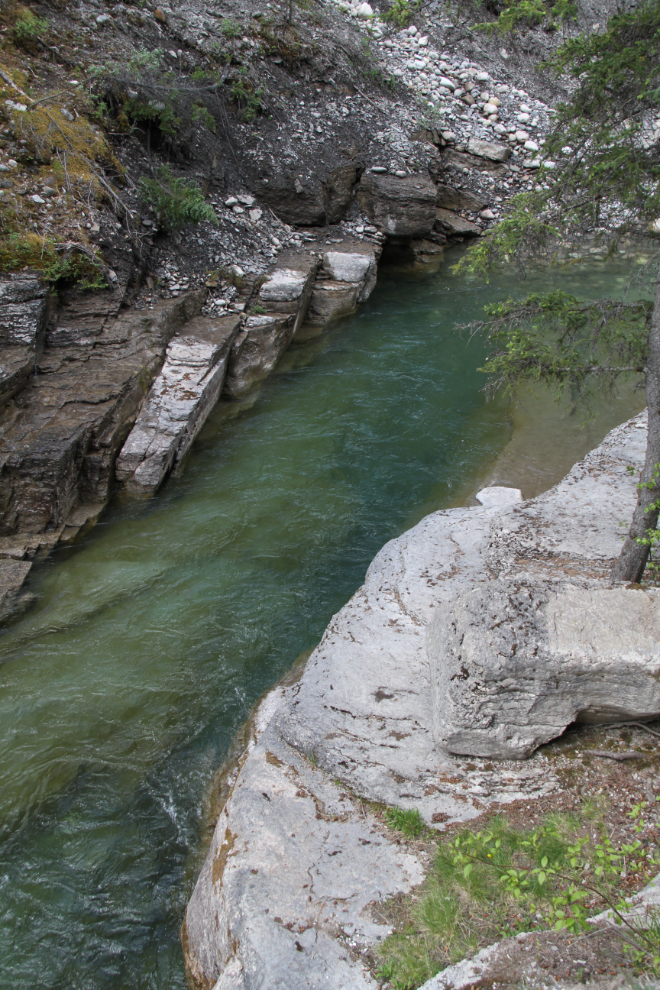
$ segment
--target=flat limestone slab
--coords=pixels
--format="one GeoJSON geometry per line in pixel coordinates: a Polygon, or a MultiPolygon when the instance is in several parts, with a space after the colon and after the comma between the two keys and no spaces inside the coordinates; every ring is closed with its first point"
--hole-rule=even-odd
{"type": "Polygon", "coordinates": [[[118,457],[115,470],[117,478],[133,491],[154,492],[169,473],[185,455],[218,399],[224,382],[230,350],[241,323],[238,315],[215,318],[198,317],[186,325],[185,333],[174,338],[168,346],[163,366],[152,386],[135,423],[118,457]]]}
{"type": "Polygon", "coordinates": [[[435,745],[431,672],[426,650],[426,632],[435,615],[464,595],[512,572],[533,573],[538,569],[563,576],[576,567],[602,578],[619,548],[619,521],[630,515],[636,499],[635,482],[625,468],[644,462],[645,418],[638,417],[614,431],[554,489],[535,500],[436,512],[384,547],[371,564],[362,587],[332,620],[297,681],[272,690],[258,709],[249,746],[227,781],[229,796],[216,827],[212,846],[188,906],[183,935],[188,970],[195,986],[220,990],[363,988],[373,986],[359,952],[386,934],[378,915],[378,901],[413,887],[427,867],[421,854],[406,850],[359,798],[414,808],[433,826],[470,820],[491,806],[561,791],[551,760],[539,752],[527,761],[475,764],[443,752],[435,745]]]}

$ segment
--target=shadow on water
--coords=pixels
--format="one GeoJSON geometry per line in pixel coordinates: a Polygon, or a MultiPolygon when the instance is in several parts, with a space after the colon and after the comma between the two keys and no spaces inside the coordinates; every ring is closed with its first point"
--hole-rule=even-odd
{"type": "MultiPolygon", "coordinates": [[[[499,403],[484,404],[478,367],[484,354],[454,334],[454,323],[477,318],[485,302],[517,290],[516,277],[501,275],[490,286],[458,279],[445,268],[422,279],[384,277],[361,311],[306,347],[292,349],[272,377],[243,405],[220,404],[201,433],[182,472],[149,501],[117,500],[100,523],[76,547],[57,552],[35,569],[36,607],[1,637],[3,663],[0,672],[0,986],[91,989],[185,988],[178,932],[199,848],[204,796],[216,769],[255,699],[290,667],[295,657],[318,642],[330,618],[360,585],[369,562],[382,545],[428,511],[464,501],[489,479],[521,484],[527,495],[551,483],[610,427],[641,407],[641,396],[623,396],[609,419],[599,414],[588,433],[560,430],[541,399],[528,399],[516,412],[499,403]]],[[[562,277],[562,286],[593,296],[626,278],[627,266],[613,264],[562,277]]],[[[551,286],[557,275],[545,273],[529,286],[551,286]]]]}

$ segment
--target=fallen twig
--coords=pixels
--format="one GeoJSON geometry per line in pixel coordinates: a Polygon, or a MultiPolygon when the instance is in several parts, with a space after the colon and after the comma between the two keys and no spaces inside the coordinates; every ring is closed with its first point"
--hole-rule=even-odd
{"type": "Polygon", "coordinates": [[[621,753],[595,750],[584,750],[583,754],[622,762],[627,760],[644,758],[651,754],[630,751],[621,753]]]}

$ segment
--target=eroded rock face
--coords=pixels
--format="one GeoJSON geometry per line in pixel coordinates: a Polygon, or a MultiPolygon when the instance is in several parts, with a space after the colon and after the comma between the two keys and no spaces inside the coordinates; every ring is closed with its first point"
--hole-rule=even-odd
{"type": "Polygon", "coordinates": [[[38,279],[29,275],[17,275],[0,282],[0,407],[19,391],[30,375],[43,349],[45,328],[49,312],[49,289],[38,279]]]}
{"type": "Polygon", "coordinates": [[[448,185],[440,183],[437,187],[437,194],[436,205],[440,208],[457,212],[464,210],[478,212],[488,205],[488,200],[465,189],[456,189],[448,185]]]}
{"type": "Polygon", "coordinates": [[[263,183],[259,189],[260,197],[284,223],[305,226],[321,226],[327,223],[338,223],[343,217],[353,198],[353,188],[357,178],[357,170],[355,164],[348,163],[338,166],[329,173],[323,182],[316,177],[310,181],[302,181],[298,176],[281,173],[268,177],[268,183],[263,183]]]}
{"type": "Polygon", "coordinates": [[[573,583],[557,585],[524,578],[489,582],[440,607],[428,630],[427,645],[431,674],[436,742],[450,753],[512,759],[528,757],[538,746],[558,736],[577,719],[600,722],[646,718],[660,714],[660,591],[591,587],[573,583]]]}
{"type": "MultiPolygon", "coordinates": [[[[204,292],[193,292],[184,297],[162,303],[147,313],[132,312],[118,318],[111,314],[102,320],[94,348],[75,345],[47,347],[39,362],[39,375],[31,378],[22,393],[20,405],[10,401],[0,416],[3,446],[0,462],[0,535],[38,534],[60,530],[76,503],[105,503],[114,482],[114,461],[135,419],[148,386],[162,364],[165,341],[202,307],[204,292]]],[[[72,326],[79,326],[75,312],[61,314],[69,335],[72,326]]],[[[81,320],[84,326],[88,315],[83,314],[81,320]]]]}
{"type": "Polygon", "coordinates": [[[358,192],[358,202],[373,224],[385,233],[397,237],[423,237],[430,233],[435,222],[435,203],[437,192],[435,184],[425,177],[420,175],[398,178],[387,175],[378,175],[370,173],[362,178],[358,192]]]}
{"type": "Polygon", "coordinates": [[[170,342],[162,369],[153,384],[133,428],[118,457],[115,472],[118,480],[125,483],[128,489],[141,492],[155,492],[166,476],[182,460],[218,399],[224,382],[230,350],[239,328],[240,321],[238,315],[215,319],[199,317],[185,326],[185,333],[170,342]]]}

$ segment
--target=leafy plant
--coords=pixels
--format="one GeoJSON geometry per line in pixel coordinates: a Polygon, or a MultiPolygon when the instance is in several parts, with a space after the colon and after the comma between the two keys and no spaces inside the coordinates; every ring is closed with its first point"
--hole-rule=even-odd
{"type": "Polygon", "coordinates": [[[493,816],[484,830],[463,829],[458,835],[439,839],[434,866],[422,889],[410,897],[406,905],[397,904],[397,914],[407,910],[403,924],[379,947],[379,976],[402,990],[418,987],[447,965],[473,954],[478,947],[521,932],[549,928],[578,933],[590,928],[587,918],[602,908],[613,908],[613,930],[621,935],[637,966],[658,968],[660,919],[652,915],[642,920],[627,919],[631,906],[623,899],[624,882],[643,883],[657,871],[660,857],[649,844],[644,804],[637,805],[630,814],[638,838],[617,845],[610,840],[603,820],[607,805],[602,799],[597,807],[587,801],[577,815],[549,814],[534,830],[512,826],[504,815],[493,816]]]}
{"type": "Polygon", "coordinates": [[[42,38],[49,31],[49,25],[47,20],[39,17],[32,11],[26,8],[22,8],[19,12],[18,16],[14,23],[12,31],[13,38],[16,43],[23,47],[34,41],[42,38]]]}
{"type": "Polygon", "coordinates": [[[239,108],[242,120],[246,122],[252,122],[262,109],[262,98],[264,91],[263,87],[255,88],[246,68],[242,68],[233,83],[230,91],[232,100],[239,108]]]}
{"type": "Polygon", "coordinates": [[[408,26],[416,13],[419,11],[421,4],[420,0],[394,0],[391,4],[381,16],[382,20],[395,26],[400,29],[408,26]]]}
{"type": "Polygon", "coordinates": [[[417,838],[425,831],[426,827],[422,818],[419,812],[416,808],[412,809],[406,809],[396,806],[387,808],[385,816],[388,825],[392,828],[403,833],[407,837],[412,839],[417,838]]]}
{"type": "Polygon", "coordinates": [[[243,28],[239,22],[230,18],[223,18],[220,27],[221,32],[226,38],[231,39],[239,37],[243,32],[243,28]]]}
{"type": "Polygon", "coordinates": [[[193,181],[174,176],[169,166],[163,165],[158,169],[156,178],[141,177],[139,184],[139,197],[154,210],[161,225],[171,230],[178,230],[187,223],[197,224],[204,221],[217,225],[217,217],[212,207],[205,201],[201,190],[193,181]]]}
{"type": "Polygon", "coordinates": [[[42,237],[32,233],[11,232],[0,237],[0,271],[14,271],[27,267],[40,272],[45,280],[53,285],[63,282],[75,283],[79,290],[89,290],[107,288],[107,283],[104,275],[105,267],[100,258],[83,245],[76,245],[80,250],[72,250],[70,244],[60,245],[51,238],[42,237]]]}
{"type": "Polygon", "coordinates": [[[549,30],[556,29],[558,25],[577,18],[577,3],[573,0],[506,0],[499,14],[497,21],[478,24],[474,27],[484,29],[491,34],[495,31],[503,34],[514,30],[521,26],[533,26],[546,22],[549,30]]]}

